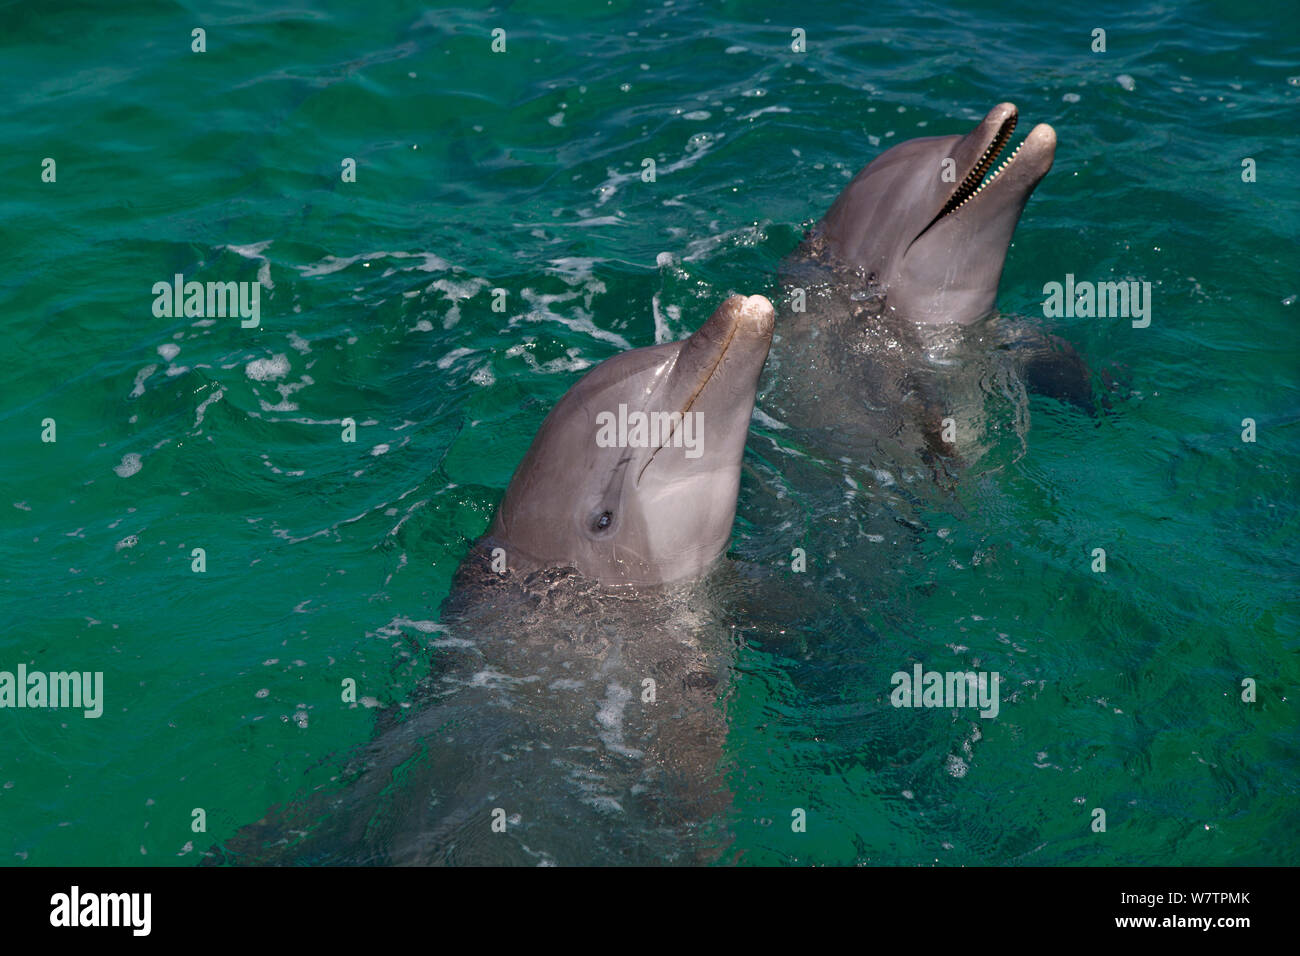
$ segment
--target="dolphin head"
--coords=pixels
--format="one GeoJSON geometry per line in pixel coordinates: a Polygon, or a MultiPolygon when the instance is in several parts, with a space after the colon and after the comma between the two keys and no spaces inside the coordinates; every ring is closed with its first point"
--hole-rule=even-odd
{"type": "Polygon", "coordinates": [[[742,458],[760,372],[768,354],[774,323],[774,309],[765,297],[736,295],[727,299],[696,333],[678,342],[631,350],[600,363],[564,395],[545,420],[509,485],[485,542],[505,549],[509,568],[525,571],[548,567],[571,567],[601,583],[661,584],[698,575],[727,548],[734,519],[742,458]]]}
{"type": "Polygon", "coordinates": [[[892,147],[864,168],[837,198],[817,230],[840,260],[862,269],[884,288],[888,307],[917,322],[938,323],[972,323],[992,310],[1009,242],[1030,194],[1052,166],[1056,142],[1054,129],[1044,123],[1034,127],[1024,142],[985,179],[1014,131],[1018,115],[1015,105],[1006,102],[993,108],[974,130],[964,136],[919,137],[892,147]]]}

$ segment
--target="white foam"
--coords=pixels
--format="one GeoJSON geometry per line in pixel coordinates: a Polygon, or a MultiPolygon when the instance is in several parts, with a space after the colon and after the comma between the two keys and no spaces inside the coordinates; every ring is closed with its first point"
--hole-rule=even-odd
{"type": "Polygon", "coordinates": [[[141,470],[142,466],[141,455],[134,453],[128,453],[123,456],[120,464],[114,467],[114,471],[119,477],[126,478],[133,476],[141,470]]]}
{"type": "Polygon", "coordinates": [[[596,718],[602,729],[598,735],[608,749],[621,755],[635,758],[642,756],[642,751],[627,747],[624,741],[624,712],[627,704],[633,697],[632,691],[612,681],[606,687],[606,695],[597,712],[596,718]]]}
{"type": "Polygon", "coordinates": [[[474,354],[477,350],[469,348],[461,347],[450,351],[436,361],[436,366],[441,370],[446,370],[451,366],[459,359],[468,355],[474,354]]]}
{"type": "Polygon", "coordinates": [[[663,344],[671,340],[671,333],[660,307],[660,292],[655,292],[652,297],[652,313],[654,324],[656,344],[663,344]]]}
{"type": "MultiPolygon", "coordinates": [[[[718,133],[716,139],[698,134],[688,140],[685,152],[676,162],[656,166],[656,177],[677,172],[692,166],[711,150],[717,139],[721,139],[724,134],[718,133]]],[[[638,161],[635,169],[628,172],[621,172],[611,167],[607,167],[607,179],[593,191],[598,195],[597,205],[603,205],[616,194],[622,184],[633,181],[640,181],[643,170],[638,161]]]]}
{"type": "Polygon", "coordinates": [[[144,392],[144,383],[159,367],[155,364],[151,364],[141,369],[136,375],[133,387],[129,397],[134,398],[141,396],[144,392]]]}
{"type": "Polygon", "coordinates": [[[769,113],[789,113],[793,111],[788,107],[773,105],[753,111],[739,118],[743,120],[752,120],[762,115],[769,113]]]}
{"type": "Polygon", "coordinates": [[[752,419],[765,427],[778,430],[789,428],[786,424],[772,417],[756,405],[753,410],[752,419]]]}
{"type": "Polygon", "coordinates": [[[296,267],[304,277],[312,277],[331,274],[342,270],[358,262],[365,262],[387,258],[406,260],[412,259],[419,260],[417,264],[398,270],[389,270],[388,275],[393,271],[407,271],[411,269],[423,272],[438,272],[449,271],[452,267],[447,261],[432,253],[419,253],[378,251],[346,257],[327,256],[318,263],[296,267]]]}
{"type": "Polygon", "coordinates": [[[248,378],[258,381],[267,381],[281,378],[288,374],[290,366],[286,356],[282,353],[278,353],[269,359],[259,359],[249,362],[245,369],[248,378]]]}
{"type": "Polygon", "coordinates": [[[581,332],[594,338],[610,342],[625,350],[631,348],[631,344],[622,336],[596,326],[589,311],[578,307],[572,307],[573,315],[567,316],[550,309],[551,305],[569,301],[582,294],[576,290],[567,293],[551,294],[539,293],[525,287],[521,292],[522,297],[533,308],[522,317],[516,317],[511,320],[511,328],[521,319],[532,322],[551,321],[557,322],[575,331],[581,332]]]}
{"type": "Polygon", "coordinates": [[[270,290],[274,288],[274,284],[271,279],[269,259],[262,254],[274,241],[269,239],[258,243],[254,243],[242,246],[231,244],[224,247],[242,257],[261,262],[258,272],[258,280],[264,289],[270,290]]]}

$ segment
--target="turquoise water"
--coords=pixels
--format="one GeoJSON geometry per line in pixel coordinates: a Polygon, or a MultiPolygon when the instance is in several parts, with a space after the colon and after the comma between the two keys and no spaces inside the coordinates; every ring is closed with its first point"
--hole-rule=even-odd
{"type": "MultiPolygon", "coordinates": [[[[1063,318],[1054,327],[1119,388],[1110,414],[1095,419],[1035,398],[1025,444],[993,449],[1006,466],[960,488],[951,512],[928,514],[919,570],[885,584],[811,570],[815,592],[872,595],[801,622],[793,642],[758,633],[739,653],[725,717],[731,841],[722,859],[754,864],[1295,864],[1300,820],[1297,714],[1297,273],[1297,19],[1269,4],[1108,5],[1049,12],[1040,5],[821,4],[530,4],[444,12],[411,6],[117,5],[102,12],[58,3],[7,7],[0,203],[3,503],[0,669],[103,671],[104,711],[0,710],[0,860],[10,864],[187,865],[274,805],[329,782],[348,750],[371,737],[375,709],[340,703],[340,681],[354,679],[365,702],[399,707],[438,657],[428,644],[457,564],[482,531],[545,412],[587,367],[622,350],[688,334],[730,292],[771,292],[779,262],[855,171],[888,146],[914,136],[964,132],[1000,100],[1058,131],[1056,164],[1029,202],[1007,261],[998,302],[1003,311],[1041,317],[1042,285],[1065,277],[1151,281],[1153,322],[1063,318]],[[999,670],[1007,687],[999,718],[889,707],[890,674],[915,662],[999,670]],[[263,282],[260,325],[155,316],[153,286],[179,272],[188,280],[263,282]],[[808,833],[790,831],[791,806],[809,810],[808,833]],[[492,28],[506,29],[507,52],[490,52],[492,28]],[[791,29],[806,30],[807,53],[790,51],[791,29]],[[657,182],[640,181],[643,158],[657,160],[657,182]],[[206,29],[206,53],[191,52],[192,28],[206,29]],[[1089,570],[1096,547],[1108,552],[1105,575],[1089,570]],[[338,440],[346,417],[358,423],[355,444],[338,440]],[[1091,831],[1093,808],[1107,810],[1107,832],[1091,831]],[[1107,53],[1090,50],[1096,27],[1107,30],[1107,53]],[[1242,182],[1244,157],[1257,160],[1257,182],[1242,182]],[[1241,701],[1242,679],[1257,681],[1257,700],[1241,701]]],[[[741,493],[732,560],[783,569],[793,542],[767,520],[775,428],[758,419],[741,493]]]]}

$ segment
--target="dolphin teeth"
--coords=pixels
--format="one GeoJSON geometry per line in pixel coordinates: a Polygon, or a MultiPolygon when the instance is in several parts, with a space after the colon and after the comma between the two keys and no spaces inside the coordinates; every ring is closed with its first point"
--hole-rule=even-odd
{"type": "Polygon", "coordinates": [[[1019,118],[1013,114],[1001,127],[975,164],[930,225],[947,215],[957,211],[981,191],[983,187],[993,180],[1016,154],[1014,153],[1002,163],[986,181],[985,177],[996,158],[1009,141],[1019,118]]]}

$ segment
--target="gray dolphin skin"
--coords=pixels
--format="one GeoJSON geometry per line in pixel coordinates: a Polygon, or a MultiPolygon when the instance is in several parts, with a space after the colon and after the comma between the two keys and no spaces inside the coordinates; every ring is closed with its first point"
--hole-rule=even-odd
{"type": "Polygon", "coordinates": [[[830,454],[891,471],[934,470],[937,457],[977,457],[987,436],[985,400],[992,382],[1003,392],[1031,389],[1086,407],[1092,394],[1087,368],[1068,345],[1028,324],[992,314],[1010,240],[1031,193],[1051,168],[1057,140],[1051,127],[1040,123],[1000,165],[997,160],[1012,138],[1018,115],[1014,104],[996,105],[969,134],[913,139],[890,148],[860,171],[780,268],[785,295],[773,350],[774,384],[763,397],[762,406],[792,428],[822,432],[815,445],[830,454]],[[954,419],[958,440],[943,440],[943,419],[954,419]],[[802,310],[793,304],[795,291],[807,299],[802,310]]]}
{"type": "Polygon", "coordinates": [[[729,841],[724,820],[731,798],[724,778],[725,700],[735,651],[728,562],[717,561],[730,542],[745,441],[776,316],[767,298],[729,297],[693,335],[679,342],[631,350],[601,362],[569,390],[548,415],[510,483],[488,533],[473,546],[458,570],[436,632],[419,642],[432,657],[429,677],[402,707],[381,711],[373,738],[348,759],[337,778],[347,782],[276,809],[210,853],[208,864],[484,865],[701,863],[717,858],[729,841]],[[639,412],[668,424],[654,442],[641,442],[632,424],[611,443],[598,440],[610,417],[634,423],[639,412]]]}
{"type": "Polygon", "coordinates": [[[661,584],[699,575],[726,549],[734,519],[741,461],[759,377],[770,347],[775,312],[766,297],[735,295],[726,300],[696,333],[679,342],[632,350],[601,363],[566,394],[546,419],[510,484],[483,545],[503,548],[510,566],[525,572],[550,567],[571,567],[600,583],[661,584]],[[604,422],[613,436],[630,419],[626,440],[597,443],[604,422]],[[641,439],[636,441],[636,422],[644,426],[641,439]]]}
{"type": "Polygon", "coordinates": [[[970,134],[912,139],[889,149],[860,172],[831,207],[814,231],[834,258],[865,273],[886,292],[888,308],[915,322],[969,324],[992,311],[1009,243],[1030,194],[1052,166],[1057,141],[1053,128],[1045,124],[1036,125],[1022,144],[994,169],[1016,126],[1019,113],[1012,103],[996,105],[970,134]]]}

